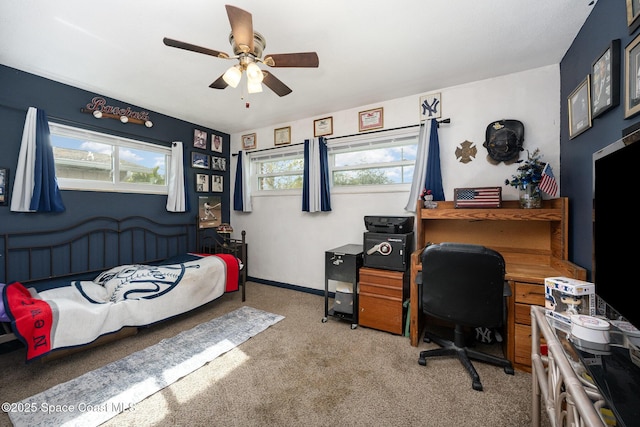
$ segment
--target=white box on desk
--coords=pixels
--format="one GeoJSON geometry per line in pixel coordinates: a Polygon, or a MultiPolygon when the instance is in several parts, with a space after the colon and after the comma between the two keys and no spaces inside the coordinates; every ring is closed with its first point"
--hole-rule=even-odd
{"type": "Polygon", "coordinates": [[[580,314],[592,316],[596,316],[596,303],[595,286],[593,283],[565,277],[550,277],[545,279],[545,311],[547,315],[568,325],[571,325],[570,315],[574,314],[580,314]]]}

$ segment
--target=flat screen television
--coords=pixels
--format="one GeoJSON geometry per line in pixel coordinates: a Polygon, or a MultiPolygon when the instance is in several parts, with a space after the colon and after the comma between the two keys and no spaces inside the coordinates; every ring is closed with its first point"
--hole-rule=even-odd
{"type": "Polygon", "coordinates": [[[602,299],[616,312],[640,330],[640,251],[635,243],[640,244],[640,215],[632,198],[640,194],[640,142],[635,142],[640,132],[636,132],[594,153],[593,158],[594,197],[593,204],[594,209],[593,218],[594,223],[592,280],[595,284],[597,295],[602,299]]]}

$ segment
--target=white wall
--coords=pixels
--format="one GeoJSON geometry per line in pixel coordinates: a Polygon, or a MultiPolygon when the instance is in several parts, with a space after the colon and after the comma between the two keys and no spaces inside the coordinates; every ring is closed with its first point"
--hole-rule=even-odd
{"type": "MultiPolygon", "coordinates": [[[[502,186],[504,200],[517,199],[517,191],[503,182],[514,173],[517,165],[494,164],[488,161],[486,149],[482,146],[487,126],[496,120],[513,119],[522,121],[525,127],[524,148],[532,151],[539,147],[543,155],[542,161],[550,161],[555,174],[559,178],[560,92],[559,65],[554,65],[528,71],[391,100],[347,110],[332,112],[298,121],[275,124],[270,128],[250,129],[231,136],[231,153],[240,151],[242,134],[257,132],[258,149],[273,147],[273,129],[291,125],[293,144],[313,137],[313,120],[329,116],[333,117],[333,136],[358,134],[358,112],[372,108],[384,107],[384,129],[417,124],[419,119],[419,98],[426,93],[441,92],[442,118],[451,118],[451,124],[441,124],[439,131],[441,162],[445,198],[452,201],[454,188],[481,186],[502,186]],[[455,151],[466,140],[475,144],[479,154],[470,162],[464,165],[456,158],[455,151]]],[[[241,230],[247,230],[249,275],[256,278],[322,290],[324,286],[324,252],[349,243],[362,243],[365,229],[363,219],[364,215],[413,215],[404,210],[409,192],[408,186],[399,191],[365,194],[332,194],[332,212],[310,214],[301,211],[301,194],[288,196],[252,197],[253,213],[231,212],[231,221],[236,238],[241,230]]],[[[237,157],[232,157],[231,168],[232,186],[237,157]]],[[[527,159],[525,150],[519,158],[527,159]]]]}

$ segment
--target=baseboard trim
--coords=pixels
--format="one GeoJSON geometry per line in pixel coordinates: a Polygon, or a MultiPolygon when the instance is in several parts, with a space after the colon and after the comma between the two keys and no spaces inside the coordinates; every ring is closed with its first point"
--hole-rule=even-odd
{"type": "Polygon", "coordinates": [[[314,289],[298,285],[289,284],[281,282],[274,281],[252,277],[247,277],[247,281],[249,281],[267,285],[277,287],[289,289],[316,295],[324,296],[324,291],[322,290],[314,289]]]}

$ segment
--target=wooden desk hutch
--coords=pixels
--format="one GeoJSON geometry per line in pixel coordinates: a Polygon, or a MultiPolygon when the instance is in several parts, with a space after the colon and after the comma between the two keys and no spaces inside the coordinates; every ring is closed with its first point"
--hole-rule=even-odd
{"type": "Polygon", "coordinates": [[[412,346],[417,346],[425,324],[418,296],[418,290],[415,279],[421,270],[421,254],[427,243],[455,242],[483,245],[502,253],[506,264],[506,278],[513,294],[508,299],[508,313],[505,346],[506,355],[516,368],[531,372],[531,324],[530,305],[544,305],[544,277],[562,276],[586,280],[586,270],[568,261],[568,198],[544,200],[541,209],[521,209],[518,201],[502,201],[502,208],[478,209],[456,209],[453,202],[439,201],[436,209],[425,209],[419,200],[417,210],[416,249],[411,258],[410,299],[410,341],[412,346]]]}

